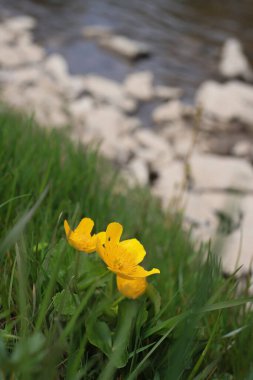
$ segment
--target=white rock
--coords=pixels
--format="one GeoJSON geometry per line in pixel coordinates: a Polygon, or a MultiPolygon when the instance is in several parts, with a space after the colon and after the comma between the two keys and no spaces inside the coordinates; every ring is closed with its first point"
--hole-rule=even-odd
{"type": "Polygon", "coordinates": [[[94,101],[91,97],[87,96],[84,96],[80,98],[71,103],[69,107],[69,112],[73,119],[73,121],[78,123],[81,122],[85,122],[86,117],[88,112],[94,112],[94,101]]]}
{"type": "Polygon", "coordinates": [[[28,87],[21,86],[17,86],[15,83],[11,85],[4,87],[2,94],[2,98],[8,105],[12,106],[17,109],[25,112],[30,114],[41,124],[46,127],[60,127],[66,125],[68,122],[68,118],[66,112],[65,105],[61,98],[54,92],[49,89],[50,88],[43,87],[39,84],[28,87]]]}
{"type": "Polygon", "coordinates": [[[253,128],[253,86],[236,81],[225,84],[220,84],[213,81],[208,81],[201,85],[197,93],[196,100],[197,105],[201,107],[203,116],[215,123],[219,122],[222,123],[228,123],[236,120],[241,123],[253,128]]]}
{"type": "Polygon", "coordinates": [[[153,83],[154,78],[152,73],[148,71],[143,71],[141,72],[137,72],[129,75],[124,82],[124,88],[126,92],[126,93],[135,98],[142,101],[146,101],[151,100],[154,94],[153,83]]]}
{"type": "Polygon", "coordinates": [[[242,46],[239,40],[233,38],[229,38],[225,43],[222,50],[221,63],[220,61],[219,70],[221,75],[228,79],[241,78],[248,80],[253,80],[253,75],[252,70],[248,61],[246,57],[243,52],[242,46]]]}
{"type": "Polygon", "coordinates": [[[153,149],[159,152],[160,153],[166,152],[169,150],[169,146],[167,142],[161,137],[156,133],[151,130],[145,129],[141,129],[137,130],[134,136],[141,147],[143,147],[149,149],[153,149]]]}
{"type": "Polygon", "coordinates": [[[81,75],[69,75],[68,78],[67,83],[63,86],[62,86],[65,90],[65,98],[66,98],[70,101],[76,100],[77,99],[83,96],[84,93],[85,95],[86,90],[85,81],[85,77],[81,75]],[[67,93],[66,91],[67,88],[67,93]]]}
{"type": "Polygon", "coordinates": [[[91,25],[82,28],[81,32],[84,37],[91,39],[100,39],[106,37],[104,36],[109,36],[112,34],[112,30],[109,26],[97,25],[91,25]]]}
{"type": "Polygon", "coordinates": [[[44,68],[46,73],[55,81],[61,83],[63,80],[63,82],[67,82],[69,78],[68,65],[65,59],[59,54],[54,53],[56,54],[52,54],[47,57],[44,63],[44,68]]]}
{"type": "Polygon", "coordinates": [[[224,157],[208,154],[194,154],[189,161],[191,173],[195,189],[202,190],[220,190],[231,189],[239,191],[253,191],[253,170],[250,164],[246,160],[234,158],[224,157]]]}
{"type": "Polygon", "coordinates": [[[118,137],[118,144],[120,147],[120,141],[119,137],[126,134],[130,134],[138,126],[136,119],[137,118],[127,117],[121,112],[117,109],[111,106],[107,105],[108,106],[96,106],[89,112],[87,114],[85,122],[86,124],[86,128],[96,137],[104,139],[110,139],[116,136],[118,137]]]}
{"type": "Polygon", "coordinates": [[[170,87],[159,85],[154,87],[154,96],[160,99],[165,100],[170,100],[177,99],[181,97],[183,93],[183,90],[179,88],[175,87],[170,87]]]}
{"type": "Polygon", "coordinates": [[[6,85],[23,86],[27,87],[25,86],[35,85],[39,80],[41,76],[41,71],[39,66],[26,66],[28,67],[23,67],[16,70],[9,69],[5,70],[1,70],[1,72],[0,81],[6,85]]]}
{"type": "Polygon", "coordinates": [[[249,197],[246,197],[243,203],[244,215],[242,222],[241,228],[226,236],[222,235],[218,235],[218,241],[221,247],[221,251],[217,253],[221,255],[223,270],[227,273],[233,273],[237,269],[242,266],[242,267],[237,275],[240,275],[247,272],[252,271],[253,255],[253,236],[252,232],[253,218],[253,196],[249,197]]]}
{"type": "Polygon", "coordinates": [[[159,133],[165,140],[170,142],[173,146],[175,145],[177,141],[181,141],[183,139],[187,139],[191,141],[192,141],[192,130],[190,129],[188,123],[186,126],[186,123],[182,120],[177,120],[175,121],[166,123],[159,128],[159,133]]]}
{"type": "Polygon", "coordinates": [[[184,225],[188,228],[190,227],[193,231],[193,235],[197,240],[202,242],[210,240],[214,235],[218,226],[218,221],[212,209],[204,197],[199,194],[190,193],[185,196],[185,200],[183,209],[184,221],[184,225]]]}
{"type": "Polygon", "coordinates": [[[1,47],[0,63],[0,67],[11,68],[18,66],[22,66],[36,63],[41,62],[45,55],[45,50],[40,47],[34,44],[22,44],[14,47],[12,46],[5,46],[1,47]]]}
{"type": "Polygon", "coordinates": [[[193,144],[194,144],[192,136],[191,137],[191,138],[178,138],[174,146],[174,151],[177,158],[184,159],[192,152],[193,148],[193,144]]]}
{"type": "Polygon", "coordinates": [[[199,198],[203,200],[207,206],[207,208],[211,209],[213,214],[217,215],[221,213],[228,216],[235,223],[239,222],[240,218],[244,213],[244,200],[248,197],[242,194],[235,194],[227,192],[212,192],[214,193],[206,192],[208,193],[198,194],[199,198]]]}
{"type": "Polygon", "coordinates": [[[136,148],[136,149],[134,153],[134,156],[142,160],[151,167],[151,164],[155,162],[156,162],[157,158],[158,158],[158,154],[156,150],[148,148],[146,148],[140,147],[137,143],[136,148]]]}
{"type": "Polygon", "coordinates": [[[132,147],[129,145],[129,141],[125,141],[125,139],[123,136],[120,140],[120,144],[118,138],[112,137],[110,139],[108,138],[101,141],[99,145],[99,152],[105,157],[118,164],[122,166],[125,166],[130,158],[131,152],[132,147]]]}
{"type": "Polygon", "coordinates": [[[240,141],[238,141],[234,146],[232,150],[232,154],[238,157],[248,157],[253,155],[253,145],[250,141],[244,140],[240,141]]]}
{"type": "Polygon", "coordinates": [[[253,198],[239,194],[235,194],[223,192],[209,192],[201,194],[190,192],[185,194],[184,202],[182,206],[184,217],[184,225],[187,229],[191,229],[194,238],[199,242],[209,241],[210,240],[215,241],[218,233],[219,236],[226,234],[234,234],[236,230],[240,230],[244,216],[248,213],[248,207],[246,203],[246,199],[253,198]]]}
{"type": "Polygon", "coordinates": [[[132,112],[136,109],[137,105],[136,101],[127,95],[125,93],[121,85],[115,81],[102,77],[93,75],[89,75],[85,77],[84,82],[87,91],[98,100],[107,102],[111,104],[115,105],[120,108],[127,112],[132,112]]]}
{"type": "Polygon", "coordinates": [[[30,30],[35,28],[37,24],[36,20],[30,16],[17,16],[8,19],[4,21],[4,27],[8,29],[10,32],[19,33],[21,32],[30,30]]]}
{"type": "Polygon", "coordinates": [[[162,124],[170,122],[177,120],[181,118],[183,114],[183,107],[181,102],[177,100],[172,101],[159,106],[153,111],[152,115],[153,121],[157,124],[162,124]]]}
{"type": "Polygon", "coordinates": [[[172,151],[170,145],[161,137],[152,131],[143,128],[137,130],[134,135],[135,140],[137,144],[135,155],[147,163],[151,169],[155,171],[160,170],[160,167],[164,166],[172,161],[173,156],[172,155],[172,151]]]}
{"type": "Polygon", "coordinates": [[[148,56],[150,53],[150,49],[148,45],[142,42],[132,40],[124,36],[110,36],[102,39],[99,42],[101,46],[118,54],[122,56],[127,59],[134,60],[139,58],[148,56]]]}
{"type": "Polygon", "coordinates": [[[182,201],[185,194],[185,176],[184,165],[180,162],[174,161],[166,168],[162,168],[156,181],[152,189],[153,194],[157,196],[161,199],[163,207],[166,209],[169,205],[172,202],[176,199],[182,201]]]}
{"type": "MultiPolygon", "coordinates": [[[[119,141],[119,136],[115,136],[113,135],[104,137],[99,134],[95,134],[92,130],[87,128],[87,126],[79,125],[79,128],[74,127],[74,133],[72,134],[75,141],[77,140],[83,144],[92,147],[96,150],[98,149],[101,155],[106,158],[110,160],[124,168],[126,168],[127,163],[128,163],[133,151],[135,150],[135,143],[133,139],[127,135],[121,135],[119,141]]],[[[129,170],[127,174],[129,178],[129,170]]],[[[123,170],[125,174],[125,170],[123,169],[123,170]]]]}
{"type": "Polygon", "coordinates": [[[139,185],[144,186],[148,185],[149,179],[149,172],[147,166],[144,161],[139,158],[135,158],[131,160],[127,166],[127,171],[129,172],[128,181],[130,185],[139,185]]]}
{"type": "Polygon", "coordinates": [[[3,45],[7,45],[11,43],[13,40],[13,34],[3,25],[5,24],[0,24],[0,43],[1,49],[3,45]]]}

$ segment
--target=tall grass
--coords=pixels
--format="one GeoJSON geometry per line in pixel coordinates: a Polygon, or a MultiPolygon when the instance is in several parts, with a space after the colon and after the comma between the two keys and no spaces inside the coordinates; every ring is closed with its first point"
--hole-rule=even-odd
{"type": "Polygon", "coordinates": [[[67,379],[71,380],[84,379],[156,379],[253,379],[252,360],[252,314],[248,307],[250,299],[246,288],[245,294],[237,295],[238,285],[234,275],[225,279],[222,275],[219,264],[212,253],[205,248],[195,251],[189,237],[182,229],[180,219],[162,212],[157,201],[153,199],[145,189],[129,190],[117,176],[114,168],[99,158],[94,151],[74,146],[62,133],[48,132],[38,128],[32,121],[8,111],[2,110],[0,116],[0,273],[0,379],[67,379]],[[145,265],[148,269],[153,266],[160,268],[161,274],[149,280],[150,285],[146,294],[135,301],[122,298],[116,289],[114,276],[110,274],[95,254],[89,255],[76,252],[66,243],[62,221],[67,218],[73,228],[84,215],[94,219],[97,232],[103,230],[110,221],[118,221],[124,225],[124,238],[137,237],[144,245],[148,253],[145,265]],[[208,258],[205,262],[201,259],[207,254],[208,258]]]}

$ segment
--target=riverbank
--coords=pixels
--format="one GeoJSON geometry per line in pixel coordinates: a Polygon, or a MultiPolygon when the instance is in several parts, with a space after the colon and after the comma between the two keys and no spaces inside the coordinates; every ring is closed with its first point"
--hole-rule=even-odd
{"type": "MultiPolygon", "coordinates": [[[[1,164],[0,209],[0,269],[1,273],[0,292],[1,318],[0,341],[0,375],[5,378],[16,378],[20,380],[47,379],[133,379],[166,378],[169,372],[171,379],[204,379],[208,377],[244,379],[251,376],[252,350],[248,343],[251,339],[252,312],[249,306],[251,301],[248,276],[242,293],[239,282],[234,275],[224,276],[216,259],[207,247],[197,251],[193,246],[190,234],[183,231],[180,219],[163,212],[148,190],[141,188],[129,189],[120,177],[116,177],[112,166],[92,150],[74,145],[62,131],[43,130],[30,119],[11,111],[0,109],[0,160],[1,164]],[[125,247],[132,243],[140,247],[135,238],[139,240],[147,253],[144,264],[144,269],[159,268],[160,273],[147,279],[149,285],[145,294],[134,300],[125,298],[117,289],[115,274],[109,271],[96,252],[90,253],[78,252],[67,243],[63,225],[66,218],[73,230],[84,216],[92,218],[95,223],[92,233],[103,231],[110,222],[117,221],[123,225],[124,231],[125,247]],[[205,262],[199,258],[207,254],[209,259],[205,262]]],[[[143,247],[138,254],[143,255],[143,247]]]]}
{"type": "MultiPolygon", "coordinates": [[[[1,100],[8,105],[32,115],[41,125],[62,128],[69,125],[69,135],[72,139],[85,145],[99,145],[100,152],[114,163],[131,186],[149,186],[153,194],[160,198],[164,208],[180,210],[184,213],[185,226],[192,229],[194,237],[202,242],[207,241],[218,233],[224,246],[224,252],[222,258],[224,271],[230,273],[234,271],[236,265],[243,265],[241,272],[246,272],[250,269],[252,257],[252,239],[251,228],[253,216],[253,202],[252,135],[253,115],[251,109],[253,94],[253,84],[238,81],[243,75],[236,73],[225,78],[221,82],[211,81],[203,84],[196,92],[196,101],[190,106],[181,101],[182,89],[158,85],[152,72],[143,71],[130,74],[121,83],[93,74],[75,76],[70,74],[66,61],[58,54],[48,55],[43,47],[34,42],[33,30],[36,25],[35,19],[26,16],[9,19],[0,24],[0,48],[2,53],[0,61],[1,100]],[[138,110],[145,106],[150,113],[149,117],[154,125],[154,129],[147,129],[138,115],[138,110]]],[[[245,80],[251,80],[248,66],[243,66],[247,72],[245,80]]],[[[87,36],[87,28],[85,38],[94,38],[94,34],[87,36]]]]}

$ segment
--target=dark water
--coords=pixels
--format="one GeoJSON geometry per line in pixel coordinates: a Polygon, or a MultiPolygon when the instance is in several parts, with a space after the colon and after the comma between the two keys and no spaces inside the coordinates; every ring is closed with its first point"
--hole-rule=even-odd
{"type": "Polygon", "coordinates": [[[96,73],[118,80],[124,79],[127,74],[135,70],[149,69],[155,74],[156,82],[162,84],[182,87],[185,91],[186,99],[192,99],[196,89],[202,81],[215,76],[221,47],[226,38],[233,36],[240,38],[249,58],[253,63],[253,0],[212,0],[208,1],[200,0],[110,0],[43,0],[0,0],[0,11],[2,17],[14,13],[24,13],[37,17],[39,24],[34,37],[50,51],[57,51],[64,55],[68,62],[72,73],[96,73]],[[118,32],[135,39],[149,43],[153,53],[150,58],[132,64],[101,49],[91,42],[81,37],[80,31],[83,26],[93,24],[110,25],[118,32]]]}

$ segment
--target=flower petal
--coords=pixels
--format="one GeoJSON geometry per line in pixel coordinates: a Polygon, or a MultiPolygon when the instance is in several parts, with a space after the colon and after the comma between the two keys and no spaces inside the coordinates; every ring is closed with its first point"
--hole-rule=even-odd
{"type": "Polygon", "coordinates": [[[96,239],[97,241],[96,235],[91,236],[91,231],[94,225],[94,222],[89,218],[83,218],[79,224],[73,232],[71,229],[66,219],[64,222],[64,226],[67,239],[69,244],[76,249],[80,251],[82,251],[88,253],[94,252],[96,248],[96,239]]]}
{"type": "Polygon", "coordinates": [[[108,224],[106,231],[106,239],[109,243],[111,241],[114,243],[118,243],[122,234],[123,230],[122,224],[115,222],[108,224]]]}
{"type": "Polygon", "coordinates": [[[117,276],[117,286],[119,291],[128,298],[135,299],[140,296],[144,293],[147,287],[147,283],[146,278],[142,278],[134,279],[131,280],[123,278],[119,276],[117,276]]]}
{"type": "Polygon", "coordinates": [[[115,271],[115,272],[122,277],[127,279],[142,278],[155,274],[159,274],[160,272],[160,270],[156,268],[151,269],[153,270],[148,271],[139,265],[125,269],[123,270],[125,271],[119,271],[121,270],[115,271]]]}
{"type": "Polygon", "coordinates": [[[68,239],[71,233],[72,232],[68,223],[67,220],[64,220],[64,227],[67,239],[68,239]]]}
{"type": "Polygon", "coordinates": [[[131,274],[132,276],[137,278],[142,277],[146,277],[155,274],[159,274],[160,272],[160,270],[156,268],[154,268],[148,271],[146,270],[142,267],[138,265],[132,270],[131,274]]]}
{"type": "Polygon", "coordinates": [[[100,239],[102,242],[103,244],[106,240],[106,232],[101,232],[96,235],[98,239],[100,239]]]}
{"type": "Polygon", "coordinates": [[[97,237],[96,249],[99,255],[104,262],[108,265],[109,265],[108,259],[108,255],[105,247],[106,233],[104,232],[102,232],[98,234],[97,237]]]}
{"type": "Polygon", "coordinates": [[[146,252],[142,244],[136,239],[127,239],[129,240],[125,240],[119,243],[120,246],[124,248],[127,252],[129,260],[131,263],[136,265],[140,263],[144,258],[146,254],[146,252]]]}
{"type": "Polygon", "coordinates": [[[94,221],[92,219],[88,218],[83,218],[79,224],[74,231],[75,232],[82,234],[88,235],[92,233],[91,232],[94,226],[94,221]]]}

